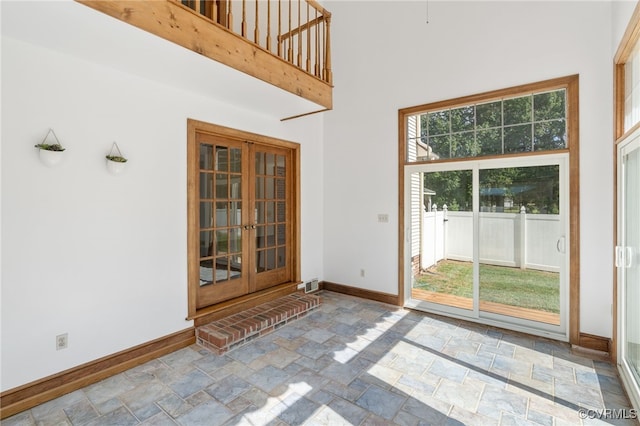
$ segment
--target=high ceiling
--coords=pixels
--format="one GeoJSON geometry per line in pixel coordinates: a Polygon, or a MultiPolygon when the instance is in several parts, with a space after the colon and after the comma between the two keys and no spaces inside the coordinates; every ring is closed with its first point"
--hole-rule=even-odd
{"type": "Polygon", "coordinates": [[[2,24],[1,31],[3,35],[54,50],[193,93],[244,109],[275,116],[280,119],[323,109],[316,104],[167,41],[73,1],[0,1],[2,24]]]}

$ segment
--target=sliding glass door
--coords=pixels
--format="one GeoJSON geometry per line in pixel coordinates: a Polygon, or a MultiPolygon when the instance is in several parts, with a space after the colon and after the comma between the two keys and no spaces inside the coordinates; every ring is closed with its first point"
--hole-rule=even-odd
{"type": "Polygon", "coordinates": [[[473,232],[472,189],[472,170],[445,170],[447,171],[415,172],[411,174],[411,182],[418,185],[412,193],[412,257],[413,285],[411,291],[412,297],[464,315],[471,315],[474,308],[474,289],[473,238],[469,238],[473,232]]]}
{"type": "Polygon", "coordinates": [[[560,277],[565,247],[560,198],[560,165],[553,164],[539,166],[484,168],[479,170],[479,307],[482,314],[488,316],[495,314],[560,326],[560,277]]]}
{"type": "Polygon", "coordinates": [[[405,185],[407,204],[405,208],[408,240],[405,278],[407,299],[406,306],[446,314],[512,329],[567,340],[568,262],[567,225],[568,221],[567,172],[567,154],[549,155],[407,166],[405,185]]]}
{"type": "Polygon", "coordinates": [[[618,271],[618,328],[619,332],[618,343],[619,356],[618,361],[622,378],[626,385],[627,390],[636,407],[640,406],[640,253],[640,133],[637,132],[618,146],[618,245],[616,249],[616,264],[618,271]]]}

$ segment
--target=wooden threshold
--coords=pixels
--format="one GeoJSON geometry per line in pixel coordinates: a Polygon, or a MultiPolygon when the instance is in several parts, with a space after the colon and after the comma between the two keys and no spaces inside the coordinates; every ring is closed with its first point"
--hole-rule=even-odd
{"type": "MultiPolygon", "coordinates": [[[[555,313],[520,307],[485,301],[480,301],[479,307],[481,311],[503,315],[555,325],[560,325],[560,315],[555,313]]],[[[469,298],[441,293],[432,292],[420,289],[412,289],[412,297],[421,300],[469,310],[473,310],[473,300],[469,298]]]]}
{"type": "Polygon", "coordinates": [[[220,319],[277,299],[296,292],[299,282],[289,282],[240,297],[216,304],[209,307],[198,310],[195,315],[187,318],[189,320],[193,319],[195,328],[220,319]]]}
{"type": "Polygon", "coordinates": [[[195,343],[195,329],[193,327],[169,335],[81,365],[41,379],[0,393],[0,420],[43,403],[97,382],[131,368],[195,343]]]}
{"type": "Polygon", "coordinates": [[[168,0],[154,1],[126,0],[75,0],[82,4],[188,49],[310,101],[327,109],[332,109],[332,85],[273,54],[254,43],[184,6],[177,2],[168,0]]]}
{"type": "Polygon", "coordinates": [[[480,310],[482,311],[519,318],[555,325],[560,325],[560,315],[555,313],[533,309],[525,308],[514,306],[506,305],[494,302],[480,301],[480,310]]]}
{"type": "Polygon", "coordinates": [[[442,293],[432,292],[415,288],[411,290],[412,298],[430,302],[454,307],[469,310],[473,310],[473,300],[469,298],[442,293]]]}

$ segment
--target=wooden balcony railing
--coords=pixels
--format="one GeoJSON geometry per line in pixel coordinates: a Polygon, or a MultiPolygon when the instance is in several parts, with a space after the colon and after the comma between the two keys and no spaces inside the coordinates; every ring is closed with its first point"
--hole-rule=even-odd
{"type": "Polygon", "coordinates": [[[330,33],[331,13],[314,0],[75,0],[78,2],[168,40],[311,101],[327,109],[332,109],[332,93],[331,40],[330,33]]]}
{"type": "Polygon", "coordinates": [[[263,49],[281,58],[289,63],[332,85],[330,31],[331,13],[313,0],[172,0],[188,7],[205,17],[254,43],[263,49]]]}

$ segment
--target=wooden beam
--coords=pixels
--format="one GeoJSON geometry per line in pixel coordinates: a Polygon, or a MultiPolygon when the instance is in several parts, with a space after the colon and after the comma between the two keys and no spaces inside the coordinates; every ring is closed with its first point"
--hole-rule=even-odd
{"type": "Polygon", "coordinates": [[[322,110],[314,111],[310,112],[296,115],[284,118],[279,121],[286,121],[303,117],[310,115],[311,115],[324,112],[329,111],[329,109],[320,109],[322,110]]]}
{"type": "Polygon", "coordinates": [[[234,33],[179,3],[170,0],[156,1],[114,0],[75,0],[80,3],[207,57],[306,99],[328,109],[332,109],[332,85],[314,76],[276,56],[254,43],[234,33]]]}

